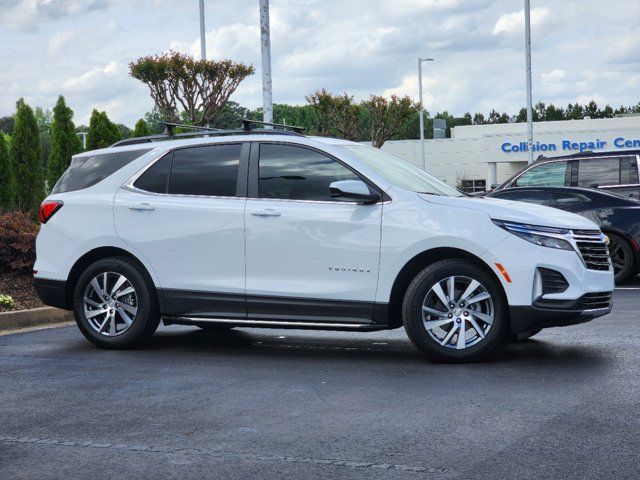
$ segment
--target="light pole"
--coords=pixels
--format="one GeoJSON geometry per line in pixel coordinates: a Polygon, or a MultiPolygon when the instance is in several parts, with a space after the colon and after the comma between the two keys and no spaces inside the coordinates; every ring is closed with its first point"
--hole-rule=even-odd
{"type": "Polygon", "coordinates": [[[533,161],[533,149],[532,100],[532,85],[531,62],[531,44],[530,21],[530,0],[524,0],[525,33],[526,66],[526,78],[527,100],[527,124],[528,146],[527,152],[528,154],[528,162],[530,165],[533,161]]]}
{"type": "Polygon", "coordinates": [[[419,110],[420,132],[420,159],[422,163],[423,168],[426,172],[426,160],[424,142],[424,118],[423,99],[422,76],[422,63],[434,61],[434,58],[420,58],[419,56],[418,61],[419,101],[419,110]]]}
{"type": "Polygon", "coordinates": [[[200,32],[201,54],[201,59],[204,60],[206,59],[206,49],[205,30],[204,7],[204,0],[199,0],[200,24],[200,32]]]}
{"type": "Polygon", "coordinates": [[[271,63],[270,38],[269,0],[260,0],[259,4],[260,14],[261,38],[262,68],[263,111],[263,122],[273,123],[272,88],[271,63]]]}

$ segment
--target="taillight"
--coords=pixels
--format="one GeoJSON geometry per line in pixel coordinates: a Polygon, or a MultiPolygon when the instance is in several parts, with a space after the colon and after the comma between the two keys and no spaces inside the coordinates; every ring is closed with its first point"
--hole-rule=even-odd
{"type": "Polygon", "coordinates": [[[41,223],[45,223],[63,206],[63,202],[59,200],[47,200],[42,203],[38,211],[38,217],[41,223]]]}

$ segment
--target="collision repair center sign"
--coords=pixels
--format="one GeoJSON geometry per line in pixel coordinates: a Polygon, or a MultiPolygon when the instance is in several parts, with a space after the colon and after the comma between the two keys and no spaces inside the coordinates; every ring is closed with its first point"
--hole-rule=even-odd
{"type": "MultiPolygon", "coordinates": [[[[590,141],[575,141],[568,139],[564,139],[558,142],[547,143],[539,142],[534,142],[533,147],[533,152],[544,152],[563,151],[576,152],[591,151],[607,149],[630,149],[635,148],[640,149],[640,138],[636,139],[629,139],[621,136],[616,138],[610,143],[607,141],[597,139],[590,141]]],[[[522,141],[517,143],[505,142],[501,143],[501,150],[505,153],[527,152],[528,148],[527,142],[522,141]]]]}

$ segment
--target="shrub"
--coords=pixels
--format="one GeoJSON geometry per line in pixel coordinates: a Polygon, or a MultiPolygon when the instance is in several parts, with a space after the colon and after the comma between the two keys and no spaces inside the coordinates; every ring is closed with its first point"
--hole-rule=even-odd
{"type": "Polygon", "coordinates": [[[5,213],[0,213],[0,271],[12,271],[29,272],[32,268],[35,262],[35,239],[40,227],[35,223],[27,213],[21,212],[7,212],[5,213]]]}
{"type": "Polygon", "coordinates": [[[10,295],[0,294],[0,307],[11,308],[15,307],[15,302],[13,298],[10,295]]]}

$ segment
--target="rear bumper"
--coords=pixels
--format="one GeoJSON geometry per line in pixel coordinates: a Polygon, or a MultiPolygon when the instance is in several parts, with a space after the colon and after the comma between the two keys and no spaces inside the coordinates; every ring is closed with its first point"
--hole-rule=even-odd
{"type": "Polygon", "coordinates": [[[39,278],[34,278],[34,286],[37,293],[42,302],[50,306],[63,309],[70,310],[71,308],[67,301],[66,290],[66,282],[62,280],[55,280],[39,278]]]}
{"type": "Polygon", "coordinates": [[[541,301],[529,306],[510,306],[511,333],[516,334],[544,328],[572,325],[589,321],[593,319],[610,313],[612,308],[611,292],[604,292],[603,295],[609,295],[609,301],[589,304],[588,295],[572,301],[541,301]]]}

